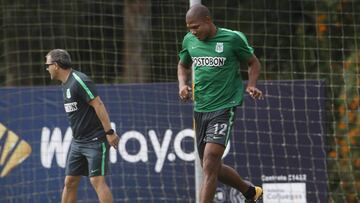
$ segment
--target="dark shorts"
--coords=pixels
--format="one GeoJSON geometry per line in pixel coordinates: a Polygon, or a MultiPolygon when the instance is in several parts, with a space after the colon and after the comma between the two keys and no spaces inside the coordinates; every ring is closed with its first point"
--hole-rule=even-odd
{"type": "Polygon", "coordinates": [[[197,149],[201,160],[202,159],[206,143],[216,143],[221,145],[226,146],[232,134],[232,129],[234,121],[236,107],[232,107],[230,108],[224,109],[212,112],[194,112],[195,130],[196,135],[197,149]]]}
{"type": "Polygon", "coordinates": [[[108,168],[109,152],[110,147],[106,139],[105,141],[96,141],[88,143],[80,143],[72,141],[70,149],[68,154],[66,167],[65,171],[66,175],[75,176],[87,176],[91,177],[96,176],[106,176],[108,168]]]}

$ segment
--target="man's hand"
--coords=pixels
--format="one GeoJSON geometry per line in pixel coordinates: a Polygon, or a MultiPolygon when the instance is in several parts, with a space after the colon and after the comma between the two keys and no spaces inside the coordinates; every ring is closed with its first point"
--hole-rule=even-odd
{"type": "Polygon", "coordinates": [[[256,100],[258,99],[259,100],[263,100],[264,98],[262,92],[263,91],[261,91],[255,87],[251,86],[249,86],[246,88],[246,92],[248,92],[251,97],[256,100]]]}
{"type": "Polygon", "coordinates": [[[179,88],[179,96],[182,101],[186,101],[191,98],[191,93],[190,95],[191,89],[188,85],[184,85],[180,87],[179,88]]]}
{"type": "Polygon", "coordinates": [[[118,148],[119,138],[119,137],[116,133],[115,131],[112,135],[106,135],[109,145],[115,148],[116,149],[118,148]]]}

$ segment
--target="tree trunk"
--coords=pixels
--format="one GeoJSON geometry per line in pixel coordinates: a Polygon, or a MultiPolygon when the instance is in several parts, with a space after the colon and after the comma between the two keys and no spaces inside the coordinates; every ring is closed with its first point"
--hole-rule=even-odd
{"type": "Polygon", "coordinates": [[[4,86],[14,86],[18,85],[17,82],[19,78],[18,77],[18,67],[16,67],[17,58],[16,55],[16,50],[17,48],[12,39],[16,35],[13,31],[14,28],[12,27],[15,23],[13,20],[12,14],[10,10],[3,10],[3,19],[4,19],[2,28],[4,40],[3,44],[4,56],[3,54],[4,60],[4,67],[1,67],[5,70],[5,75],[4,86]]]}
{"type": "Polygon", "coordinates": [[[125,56],[124,64],[125,62],[124,71],[124,82],[144,82],[149,81],[150,77],[150,58],[149,54],[146,54],[147,44],[149,40],[151,35],[150,28],[151,21],[150,17],[151,13],[151,5],[149,0],[125,0],[124,13],[124,45],[125,51],[124,58],[125,56]]]}

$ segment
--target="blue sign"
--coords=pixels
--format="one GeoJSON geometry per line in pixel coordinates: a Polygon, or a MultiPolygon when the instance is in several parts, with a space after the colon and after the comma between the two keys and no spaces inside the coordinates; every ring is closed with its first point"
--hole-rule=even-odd
{"type": "MultiPolygon", "coordinates": [[[[224,162],[235,167],[241,176],[255,184],[264,186],[264,202],[280,202],[279,199],[290,198],[297,201],[326,202],[327,196],[326,164],[324,146],[324,107],[324,92],[323,83],[319,81],[272,81],[258,86],[265,92],[265,100],[256,102],[246,95],[244,106],[237,109],[237,117],[233,135],[224,162]]],[[[171,83],[152,84],[98,85],[98,91],[108,110],[113,126],[121,137],[118,150],[110,149],[110,174],[107,178],[116,202],[195,202],[194,149],[194,133],[192,129],[192,104],[179,102],[177,84],[171,83]]],[[[40,87],[1,88],[0,113],[0,202],[60,202],[63,187],[66,158],[72,135],[64,110],[60,86],[40,87]]],[[[237,191],[219,184],[215,198],[215,202],[243,202],[242,197],[237,191]]],[[[78,200],[85,202],[97,202],[97,197],[87,178],[83,178],[78,191],[78,200]]]]}

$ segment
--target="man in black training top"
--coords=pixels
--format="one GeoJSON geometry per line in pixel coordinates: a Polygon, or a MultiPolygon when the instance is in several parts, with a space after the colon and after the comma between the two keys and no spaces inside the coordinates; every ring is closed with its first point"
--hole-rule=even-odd
{"type": "Polygon", "coordinates": [[[253,48],[250,47],[244,34],[240,32],[216,27],[211,18],[208,8],[200,4],[196,4],[189,9],[186,15],[186,23],[189,31],[183,39],[182,50],[179,54],[180,59],[178,65],[179,95],[182,100],[190,99],[190,88],[186,83],[190,79],[191,71],[193,71],[194,116],[197,147],[203,169],[203,179],[200,194],[200,203],[209,203],[213,201],[214,196],[216,189],[218,180],[223,183],[239,190],[246,198],[245,202],[255,202],[262,197],[262,188],[257,186],[252,186],[245,182],[234,169],[227,165],[223,164],[221,159],[232,133],[236,107],[242,104],[245,90],[255,100],[263,98],[262,92],[256,88],[256,82],[260,73],[260,64],[253,52],[253,48]],[[239,72],[240,62],[248,65],[249,80],[245,89],[239,72]]]}
{"type": "Polygon", "coordinates": [[[110,189],[106,183],[105,178],[108,167],[109,153],[110,145],[117,149],[119,138],[115,131],[112,129],[107,111],[102,101],[96,92],[95,85],[89,77],[83,73],[72,69],[71,60],[69,53],[61,49],[53,49],[46,56],[46,69],[50,74],[51,80],[58,80],[62,82],[63,97],[65,110],[67,114],[73,133],[73,138],[67,159],[65,183],[62,195],[62,203],[69,203],[76,202],[78,185],[82,176],[89,176],[92,185],[96,192],[101,203],[109,203],[113,202],[113,197],[110,189]]]}

